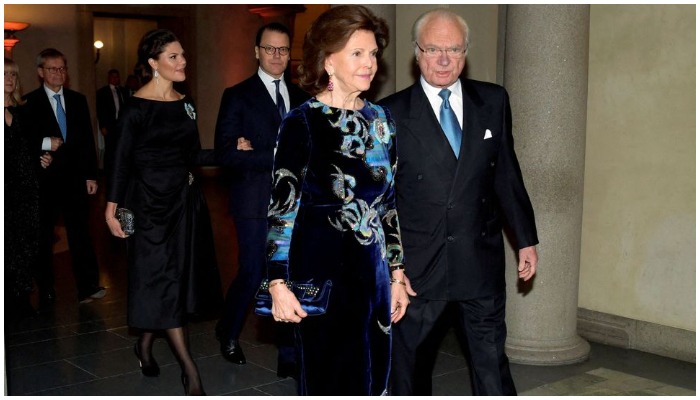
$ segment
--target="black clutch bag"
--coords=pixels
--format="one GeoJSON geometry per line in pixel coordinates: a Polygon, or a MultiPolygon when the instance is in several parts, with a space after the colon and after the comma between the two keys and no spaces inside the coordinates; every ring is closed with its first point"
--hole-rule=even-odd
{"type": "MultiPolygon", "coordinates": [[[[294,282],[288,281],[284,284],[294,293],[300,303],[303,310],[307,312],[308,316],[313,316],[322,315],[326,313],[328,307],[330,294],[332,286],[332,282],[329,279],[319,286],[311,281],[305,282],[294,282]]],[[[263,316],[271,316],[272,300],[269,290],[269,282],[266,278],[262,282],[255,296],[255,314],[263,316]]]]}
{"type": "Polygon", "coordinates": [[[120,223],[122,229],[126,235],[132,235],[135,231],[135,226],[134,215],[132,211],[128,209],[124,208],[117,208],[115,216],[120,223]]]}

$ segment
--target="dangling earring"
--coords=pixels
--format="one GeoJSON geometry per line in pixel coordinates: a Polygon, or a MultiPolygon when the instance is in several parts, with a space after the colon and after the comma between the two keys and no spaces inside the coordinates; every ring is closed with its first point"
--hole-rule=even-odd
{"type": "Polygon", "coordinates": [[[158,70],[154,70],[154,77],[156,80],[156,84],[158,87],[159,81],[159,75],[158,70]]]}
{"type": "Polygon", "coordinates": [[[334,85],[332,79],[333,74],[329,74],[329,76],[327,88],[328,91],[331,92],[334,90],[334,85]]]}

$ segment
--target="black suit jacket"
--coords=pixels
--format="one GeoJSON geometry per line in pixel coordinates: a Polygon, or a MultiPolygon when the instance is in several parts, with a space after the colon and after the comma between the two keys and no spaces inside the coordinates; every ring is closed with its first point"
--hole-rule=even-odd
{"type": "MultiPolygon", "coordinates": [[[[98,173],[96,152],[91,119],[86,97],[82,94],[64,87],[63,89],[67,122],[67,134],[65,142],[53,154],[53,162],[40,176],[41,186],[63,185],[66,191],[65,184],[69,183],[74,187],[79,187],[87,193],[85,180],[97,180],[98,173]]],[[[41,143],[43,137],[54,137],[63,138],[49,99],[43,86],[25,96],[26,102],[24,111],[28,114],[26,119],[32,141],[32,146],[37,155],[42,154],[41,143]]]]}
{"type": "MultiPolygon", "coordinates": [[[[230,212],[234,217],[251,218],[266,218],[271,191],[273,155],[281,118],[274,102],[257,73],[251,77],[225,90],[222,96],[215,132],[215,147],[219,164],[230,167],[233,175],[230,196],[230,212]],[[244,137],[252,142],[253,151],[240,151],[236,149],[238,137],[244,137]]],[[[308,99],[309,95],[293,84],[286,82],[290,97],[290,108],[295,108],[308,99]]]]}
{"type": "Polygon", "coordinates": [[[389,108],[397,126],[398,168],[396,178],[397,207],[404,249],[407,276],[420,297],[436,300],[465,300],[497,294],[505,290],[505,258],[502,228],[506,221],[512,230],[518,249],[538,244],[533,208],[526,191],[513,145],[509,99],[505,89],[495,84],[470,80],[462,80],[464,112],[463,137],[459,160],[455,157],[421,86],[420,82],[379,102],[389,108]]]}
{"type": "MultiPolygon", "coordinates": [[[[108,134],[113,132],[117,122],[116,109],[114,102],[113,95],[110,86],[106,85],[99,89],[96,94],[96,110],[98,122],[100,128],[107,128],[108,134]]],[[[121,102],[120,109],[129,96],[129,95],[125,88],[121,87],[115,87],[121,96],[121,102]]]]}

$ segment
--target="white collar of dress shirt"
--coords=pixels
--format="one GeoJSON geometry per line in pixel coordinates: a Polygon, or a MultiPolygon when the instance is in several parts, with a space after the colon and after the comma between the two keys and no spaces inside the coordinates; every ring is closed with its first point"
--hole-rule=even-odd
{"type": "MultiPolygon", "coordinates": [[[[420,81],[421,85],[426,95],[430,98],[437,98],[441,100],[439,96],[440,91],[444,88],[439,88],[431,86],[424,78],[421,74],[420,81]]],[[[446,88],[451,91],[451,96],[457,96],[460,100],[462,97],[462,93],[461,82],[459,78],[453,84],[446,88]]]]}
{"type": "Polygon", "coordinates": [[[286,86],[284,83],[284,76],[280,77],[281,78],[276,78],[268,74],[260,67],[258,69],[258,75],[263,82],[267,85],[270,84],[270,85],[274,85],[274,80],[280,80],[280,84],[286,86]]]}
{"type": "Polygon", "coordinates": [[[55,92],[46,86],[46,84],[43,84],[43,89],[44,87],[45,92],[50,99],[53,99],[53,97],[55,94],[59,94],[63,99],[64,95],[63,91],[63,87],[62,85],[58,92],[55,92]]]}

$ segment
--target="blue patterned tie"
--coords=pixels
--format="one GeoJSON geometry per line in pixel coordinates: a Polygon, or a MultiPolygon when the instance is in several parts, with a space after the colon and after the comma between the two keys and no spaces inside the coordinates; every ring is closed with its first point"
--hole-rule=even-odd
{"type": "Polygon", "coordinates": [[[282,117],[283,119],[286,114],[286,109],[285,105],[284,100],[279,89],[280,81],[280,79],[272,81],[275,83],[276,87],[276,101],[277,107],[281,117],[282,117]]]}
{"type": "Polygon", "coordinates": [[[56,93],[53,97],[57,101],[56,113],[57,119],[64,141],[66,140],[67,126],[67,122],[66,115],[64,110],[60,99],[61,95],[56,93]]]}
{"type": "Polygon", "coordinates": [[[450,90],[446,89],[442,89],[439,94],[439,95],[443,100],[440,110],[440,123],[444,133],[445,134],[456,157],[458,158],[462,139],[462,131],[456,116],[450,105],[449,98],[451,94],[450,90]]]}

